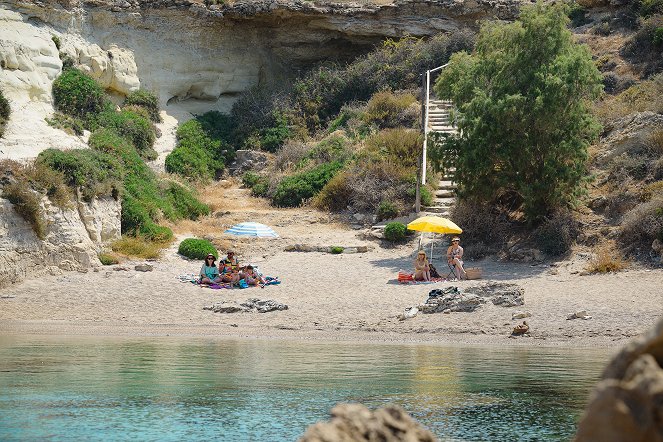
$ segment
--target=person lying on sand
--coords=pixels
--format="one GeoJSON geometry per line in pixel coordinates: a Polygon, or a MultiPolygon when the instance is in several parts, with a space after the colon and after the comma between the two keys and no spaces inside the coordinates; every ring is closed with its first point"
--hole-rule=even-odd
{"type": "Polygon", "coordinates": [[[423,250],[419,251],[414,263],[415,271],[414,275],[414,279],[418,281],[431,281],[430,270],[430,266],[425,253],[423,250]]]}
{"type": "Polygon", "coordinates": [[[219,271],[215,263],[215,259],[214,255],[210,253],[206,257],[202,267],[200,271],[200,283],[205,284],[220,283],[221,279],[219,275],[219,271]]]}
{"type": "Polygon", "coordinates": [[[254,269],[252,265],[247,265],[244,270],[240,275],[242,279],[246,281],[248,285],[256,285],[260,284],[264,286],[265,282],[262,276],[257,274],[254,269]]]}
{"type": "Polygon", "coordinates": [[[454,268],[454,272],[457,279],[461,280],[461,277],[468,278],[463,267],[463,263],[462,258],[464,253],[463,249],[460,245],[460,238],[454,237],[451,242],[451,244],[448,248],[447,252],[447,256],[448,264],[454,268]]]}

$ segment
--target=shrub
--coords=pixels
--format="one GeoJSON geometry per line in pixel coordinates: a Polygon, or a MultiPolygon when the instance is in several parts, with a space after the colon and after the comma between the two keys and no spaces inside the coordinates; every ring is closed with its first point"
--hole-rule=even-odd
{"type": "Polygon", "coordinates": [[[663,16],[659,15],[655,15],[645,20],[640,28],[624,45],[620,50],[620,54],[625,58],[632,63],[639,64],[642,76],[648,76],[658,72],[663,68],[663,57],[661,57],[661,51],[663,43],[663,16]]]}
{"type": "Polygon", "coordinates": [[[0,88],[0,137],[2,137],[4,133],[5,126],[8,120],[11,113],[11,108],[8,100],[4,96],[2,91],[0,88]]]}
{"type": "Polygon", "coordinates": [[[312,200],[312,205],[321,210],[325,210],[337,212],[346,210],[354,193],[353,180],[353,176],[345,170],[336,174],[321,190],[312,200]]]}
{"type": "Polygon", "coordinates": [[[628,265],[628,263],[619,249],[612,243],[606,243],[595,248],[595,255],[588,263],[586,270],[592,273],[599,273],[616,272],[625,269],[628,265]]]}
{"type": "Polygon", "coordinates": [[[248,171],[243,174],[242,179],[242,183],[245,188],[251,188],[255,185],[260,181],[260,176],[256,173],[252,171],[248,171]]]}
{"type": "Polygon", "coordinates": [[[343,253],[344,249],[343,247],[339,246],[332,246],[330,249],[330,253],[335,254],[339,254],[343,253]]]}
{"type": "Polygon", "coordinates": [[[582,6],[576,2],[572,2],[568,12],[568,16],[571,22],[572,27],[577,27],[582,26],[590,22],[587,17],[587,10],[582,6]]]}
{"type": "Polygon", "coordinates": [[[399,209],[396,204],[389,201],[384,201],[379,204],[377,211],[378,220],[382,221],[383,220],[396,218],[399,214],[399,209]]]}
{"type": "Polygon", "coordinates": [[[76,117],[85,118],[92,114],[96,114],[102,111],[104,107],[104,92],[101,86],[93,79],[79,70],[71,68],[64,71],[53,83],[52,88],[55,108],[62,112],[76,117]]]}
{"type": "Polygon", "coordinates": [[[365,144],[364,157],[369,154],[374,158],[385,157],[403,167],[410,168],[417,168],[422,144],[421,136],[418,131],[399,128],[400,129],[389,129],[383,130],[367,138],[365,144]]]}
{"type": "Polygon", "coordinates": [[[278,207],[297,207],[301,205],[303,201],[312,197],[320,191],[333,177],[342,167],[342,163],[334,161],[330,163],[322,164],[311,170],[288,177],[282,180],[278,185],[272,199],[273,204],[278,207]]]}
{"type": "Polygon", "coordinates": [[[53,114],[52,118],[46,118],[47,123],[52,127],[63,130],[70,135],[75,135],[79,136],[83,135],[85,127],[85,122],[78,118],[57,112],[53,114]]]}
{"type": "Polygon", "coordinates": [[[178,249],[178,253],[190,259],[204,259],[209,253],[213,254],[218,259],[218,252],[212,243],[204,239],[187,238],[181,242],[178,249]]]}
{"type": "Polygon", "coordinates": [[[350,158],[351,154],[349,148],[349,140],[340,131],[329,135],[317,143],[314,147],[307,151],[304,157],[297,163],[297,167],[305,167],[310,160],[317,164],[335,161],[345,162],[350,158]]]}
{"type": "Polygon", "coordinates": [[[179,126],[177,130],[178,146],[166,157],[165,164],[166,171],[180,175],[184,177],[198,181],[207,181],[217,176],[224,168],[224,155],[221,141],[213,139],[206,133],[201,122],[195,119],[186,122],[179,126]]]}
{"type": "Polygon", "coordinates": [[[47,230],[47,224],[42,210],[40,206],[40,195],[30,188],[27,181],[18,181],[4,186],[2,194],[4,198],[8,200],[14,205],[14,209],[32,228],[38,238],[43,240],[46,236],[47,230]]]}
{"type": "Polygon", "coordinates": [[[489,247],[499,248],[503,247],[509,237],[509,233],[513,230],[504,210],[499,207],[470,200],[459,199],[451,211],[450,218],[462,228],[464,237],[469,238],[474,242],[480,242],[489,247]]]}
{"type": "Polygon", "coordinates": [[[624,217],[621,228],[620,237],[628,250],[630,250],[640,247],[648,251],[654,239],[658,238],[663,241],[663,195],[656,195],[646,202],[640,204],[628,212],[624,217]]]}
{"type": "Polygon", "coordinates": [[[98,259],[100,260],[101,264],[107,266],[107,265],[111,265],[118,264],[119,260],[115,255],[107,253],[98,253],[98,259]]]}
{"type": "Polygon", "coordinates": [[[165,190],[165,194],[166,198],[173,208],[175,212],[172,218],[177,219],[188,219],[197,220],[199,217],[209,215],[211,209],[206,205],[197,200],[194,194],[183,186],[173,182],[170,182],[165,190]]]}
{"type": "Polygon", "coordinates": [[[555,257],[563,255],[569,252],[578,233],[578,226],[571,213],[567,211],[558,211],[549,218],[544,221],[534,232],[534,237],[538,248],[547,255],[555,257]]]}
{"type": "Polygon", "coordinates": [[[59,51],[61,48],[61,41],[59,37],[55,35],[52,35],[51,39],[55,45],[57,50],[59,51]]]}
{"type": "Polygon", "coordinates": [[[119,135],[131,142],[141,156],[146,159],[151,160],[156,159],[157,155],[153,148],[156,137],[150,120],[140,113],[128,109],[124,109],[119,112],[111,111],[107,110],[100,114],[96,120],[97,124],[100,126],[112,129],[119,135]]]}
{"type": "Polygon", "coordinates": [[[150,120],[157,123],[162,121],[159,111],[158,99],[155,94],[146,90],[140,89],[130,93],[125,99],[123,106],[139,106],[143,108],[148,112],[150,120]]]}
{"type": "Polygon", "coordinates": [[[643,0],[640,5],[640,12],[643,17],[648,18],[654,15],[659,14],[663,14],[663,0],[643,0]]]}
{"type": "Polygon", "coordinates": [[[594,113],[599,116],[602,122],[607,123],[635,112],[639,112],[652,111],[656,113],[663,113],[663,74],[658,74],[649,79],[632,86],[614,97],[608,96],[595,105],[594,113]]]}
{"type": "Polygon", "coordinates": [[[66,184],[66,180],[64,174],[58,171],[52,169],[41,163],[35,163],[24,167],[25,178],[29,181],[33,189],[47,196],[53,203],[62,208],[68,206],[71,201],[71,193],[66,184]]]}
{"type": "Polygon", "coordinates": [[[300,141],[289,140],[275,153],[274,160],[274,165],[277,170],[284,171],[292,168],[305,162],[311,149],[310,145],[300,141]]]}
{"type": "Polygon", "coordinates": [[[434,89],[440,98],[452,98],[458,109],[458,135],[447,138],[444,144],[455,157],[456,169],[455,177],[460,194],[490,203],[507,194],[517,195],[527,221],[532,222],[543,218],[556,209],[574,203],[586,183],[587,147],[598,134],[599,128],[586,107],[585,101],[598,98],[601,91],[601,77],[593,62],[587,47],[576,44],[566,26],[568,22],[564,7],[558,4],[546,5],[540,2],[523,8],[517,22],[509,24],[494,23],[483,27],[474,54],[460,53],[452,55],[449,65],[440,75],[434,89]]]}
{"type": "Polygon", "coordinates": [[[53,149],[47,149],[39,154],[36,160],[36,164],[46,166],[51,169],[62,172],[69,185],[76,188],[80,188],[83,198],[88,201],[98,196],[109,195],[117,196],[121,193],[124,174],[124,169],[121,162],[113,156],[107,153],[94,150],[83,149],[64,151],[53,149]]]}
{"type": "Polygon", "coordinates": [[[111,244],[111,250],[122,255],[136,257],[144,259],[156,259],[160,257],[162,248],[164,247],[164,243],[158,243],[152,242],[140,237],[128,236],[122,236],[122,238],[111,244]]]}
{"type": "Polygon", "coordinates": [[[654,198],[660,195],[663,195],[663,181],[656,181],[645,186],[641,193],[641,197],[644,202],[649,201],[654,198]]]}
{"type": "Polygon", "coordinates": [[[418,115],[414,115],[412,119],[412,114],[408,114],[407,110],[413,104],[418,107],[416,99],[413,95],[406,93],[396,94],[386,91],[380,92],[373,95],[368,102],[364,117],[369,124],[374,124],[380,128],[392,128],[401,126],[412,127],[417,123],[418,115]]]}
{"type": "Polygon", "coordinates": [[[384,236],[388,241],[393,242],[400,242],[404,240],[406,235],[407,228],[405,224],[398,222],[389,222],[385,227],[384,232],[384,236]]]}
{"type": "Polygon", "coordinates": [[[258,197],[265,197],[268,195],[269,187],[269,183],[265,180],[261,180],[261,181],[255,184],[252,188],[252,195],[258,197]]]}
{"type": "Polygon", "coordinates": [[[167,227],[158,225],[151,222],[147,222],[142,224],[139,230],[139,234],[148,241],[162,243],[171,241],[173,238],[173,233],[171,229],[167,227]]]}

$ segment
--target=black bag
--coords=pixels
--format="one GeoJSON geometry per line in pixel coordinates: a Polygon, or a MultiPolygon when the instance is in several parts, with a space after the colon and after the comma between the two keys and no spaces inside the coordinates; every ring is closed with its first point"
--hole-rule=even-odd
{"type": "Polygon", "coordinates": [[[437,270],[434,266],[433,264],[429,264],[430,277],[433,278],[439,278],[441,277],[437,270]]]}

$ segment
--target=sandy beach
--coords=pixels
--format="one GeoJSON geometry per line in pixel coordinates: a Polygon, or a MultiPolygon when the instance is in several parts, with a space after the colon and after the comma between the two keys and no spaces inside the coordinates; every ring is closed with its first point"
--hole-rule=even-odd
{"type": "Polygon", "coordinates": [[[240,189],[232,189],[233,203],[200,223],[176,226],[180,239],[185,237],[184,230],[204,230],[216,244],[236,249],[243,262],[256,264],[267,275],[281,277],[282,284],[263,288],[213,290],[177,281],[177,275],[198,272],[201,263],[184,259],[176,253],[177,242],[165,250],[161,259],[150,263],[155,269],[150,272],[135,272],[134,265],[144,261],[129,261],[80,273],[72,272],[29,280],[0,291],[0,334],[131,335],[245,337],[288,339],[353,340],[391,342],[422,342],[446,344],[616,346],[650,328],[660,318],[663,305],[663,270],[633,269],[614,274],[582,275],[587,256],[577,252],[570,260],[537,264],[501,262],[494,258],[466,264],[483,268],[483,280],[409,285],[398,284],[395,280],[398,269],[411,269],[417,241],[397,246],[387,246],[319,212],[303,209],[282,210],[267,208],[240,189]],[[515,282],[525,289],[525,305],[508,308],[485,304],[473,313],[423,314],[401,322],[398,317],[407,308],[424,302],[430,290],[454,285],[461,288],[490,281],[515,282]],[[202,308],[223,301],[243,301],[249,298],[272,299],[289,305],[289,310],[266,313],[216,314],[202,308]],[[232,238],[222,234],[224,228],[236,222],[250,219],[271,225],[282,237],[276,240],[232,238]],[[369,252],[337,255],[318,252],[289,252],[283,250],[292,243],[319,246],[368,246],[369,252]],[[508,338],[517,321],[510,319],[514,311],[529,311],[530,337],[508,338]],[[585,309],[593,318],[566,320],[568,314],[585,309]]]}

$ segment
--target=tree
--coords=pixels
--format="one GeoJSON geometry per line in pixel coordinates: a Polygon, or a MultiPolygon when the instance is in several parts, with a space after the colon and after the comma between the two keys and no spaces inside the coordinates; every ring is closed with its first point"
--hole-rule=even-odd
{"type": "Polygon", "coordinates": [[[588,145],[598,132],[599,127],[586,106],[587,100],[597,98],[602,89],[600,74],[594,65],[588,47],[573,43],[565,7],[559,4],[548,6],[538,3],[521,9],[520,19],[511,24],[489,23],[483,26],[473,53],[460,52],[453,55],[448,66],[439,77],[434,88],[439,97],[452,99],[456,105],[459,134],[436,144],[443,153],[432,151],[433,163],[440,164],[440,157],[453,157],[456,168],[456,178],[461,196],[489,203],[505,198],[521,207],[530,223],[540,219],[556,208],[572,203],[582,190],[587,174],[586,165],[588,145]]]}

